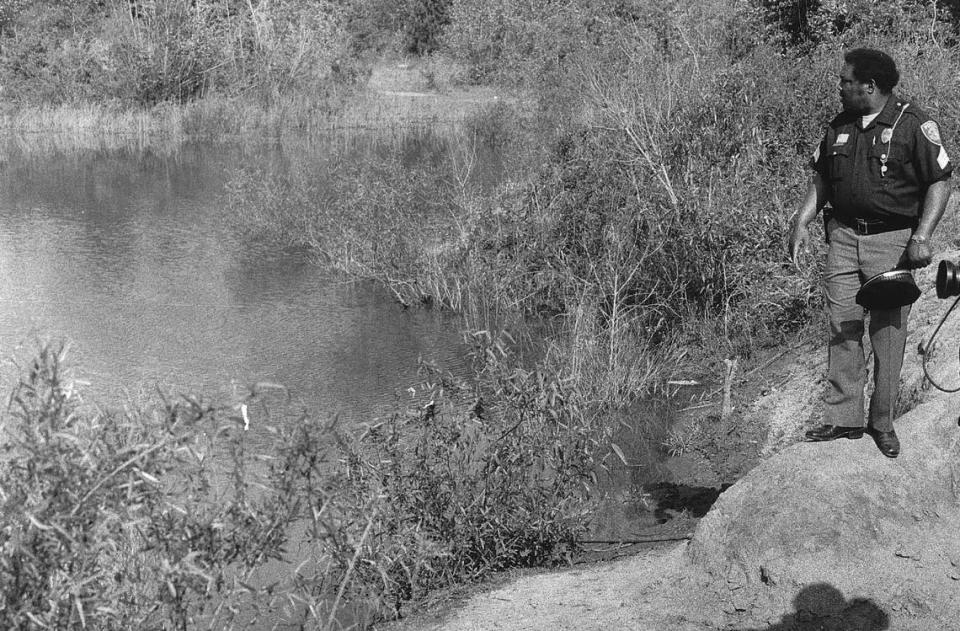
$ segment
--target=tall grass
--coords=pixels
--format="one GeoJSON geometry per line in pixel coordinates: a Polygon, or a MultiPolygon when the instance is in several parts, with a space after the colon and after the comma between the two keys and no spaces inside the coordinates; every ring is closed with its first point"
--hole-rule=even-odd
{"type": "Polygon", "coordinates": [[[492,571],[519,566],[542,566],[566,561],[579,550],[579,540],[589,524],[596,475],[606,453],[609,438],[598,416],[584,407],[561,374],[520,368],[510,358],[507,340],[492,338],[486,331],[471,335],[479,382],[465,385],[426,367],[425,403],[370,429],[350,451],[347,484],[368,499],[375,496],[378,509],[365,558],[373,567],[366,570],[366,589],[372,584],[391,597],[398,613],[405,600],[423,597],[429,590],[480,578],[492,571]]]}
{"type": "Polygon", "coordinates": [[[149,106],[164,102],[180,104],[209,94],[250,95],[266,102],[279,95],[297,91],[319,97],[339,83],[350,83],[365,72],[358,57],[350,52],[350,36],[343,24],[349,10],[324,3],[153,2],[131,3],[124,0],[106,0],[98,3],[64,2],[7,3],[4,28],[0,32],[4,44],[0,65],[8,100],[21,104],[119,101],[149,106]]]}
{"type": "Polygon", "coordinates": [[[244,426],[244,405],[273,384],[255,385],[248,397],[217,406],[188,396],[126,411],[102,411],[82,399],[82,386],[72,377],[65,346],[43,345],[21,370],[0,425],[2,448],[0,464],[0,625],[7,629],[195,629],[234,629],[287,624],[334,630],[399,615],[408,602],[434,588],[477,579],[496,569],[560,562],[576,550],[587,521],[591,481],[604,452],[601,431],[558,374],[519,369],[502,342],[480,333],[472,337],[478,380],[467,385],[426,366],[418,398],[398,405],[396,413],[361,433],[339,429],[335,422],[304,415],[273,419],[281,423],[267,430],[276,441],[253,453],[244,426]]]}
{"type": "Polygon", "coordinates": [[[252,490],[239,416],[195,399],[167,400],[149,409],[122,412],[100,411],[83,402],[81,389],[67,365],[66,346],[44,345],[21,371],[2,421],[2,466],[0,470],[0,502],[2,506],[0,580],[3,595],[0,622],[7,629],[117,629],[130,627],[186,629],[209,617],[230,620],[229,611],[214,611],[214,600],[226,602],[250,591],[242,583],[245,572],[269,559],[282,557],[286,526],[294,517],[294,503],[277,490],[261,498],[252,490]]]}
{"type": "Polygon", "coordinates": [[[163,104],[148,108],[133,108],[119,104],[88,103],[80,105],[44,106],[12,110],[0,117],[0,136],[4,145],[17,154],[37,157],[98,151],[149,150],[170,155],[187,143],[198,141],[235,144],[257,140],[296,142],[314,138],[319,144],[337,136],[380,134],[386,137],[425,133],[429,129],[457,129],[467,125],[477,110],[500,101],[493,94],[482,93],[464,99],[456,95],[435,93],[421,95],[383,94],[371,90],[345,89],[343,93],[320,100],[305,96],[281,96],[267,105],[244,97],[213,96],[178,106],[163,104]]]}

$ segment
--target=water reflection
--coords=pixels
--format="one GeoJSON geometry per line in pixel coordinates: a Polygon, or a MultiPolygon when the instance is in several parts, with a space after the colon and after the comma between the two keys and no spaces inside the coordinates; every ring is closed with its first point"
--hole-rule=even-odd
{"type": "Polygon", "coordinates": [[[168,157],[131,151],[8,161],[0,177],[0,355],[36,334],[71,339],[82,372],[92,383],[95,399],[109,404],[122,402],[128,392],[149,391],[156,385],[165,390],[226,396],[238,386],[264,381],[286,384],[297,403],[354,420],[381,413],[392,405],[394,393],[416,381],[417,357],[425,356],[456,372],[463,364],[457,324],[429,311],[400,309],[386,292],[370,284],[348,284],[324,271],[306,250],[281,248],[240,233],[221,197],[224,181],[242,158],[278,162],[276,146],[226,148],[196,145],[168,157]]]}

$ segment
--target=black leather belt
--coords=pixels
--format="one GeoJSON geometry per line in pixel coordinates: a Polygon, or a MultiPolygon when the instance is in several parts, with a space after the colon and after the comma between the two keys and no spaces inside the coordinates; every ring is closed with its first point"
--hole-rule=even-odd
{"type": "Polygon", "coordinates": [[[834,217],[837,221],[845,225],[861,236],[878,234],[897,230],[912,229],[916,227],[917,223],[916,219],[904,217],[903,219],[889,220],[878,219],[868,220],[844,216],[835,213],[834,217]]]}

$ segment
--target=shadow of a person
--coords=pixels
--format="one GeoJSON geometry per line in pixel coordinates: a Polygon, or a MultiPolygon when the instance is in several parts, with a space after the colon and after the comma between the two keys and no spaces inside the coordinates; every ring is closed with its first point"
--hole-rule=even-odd
{"type": "MultiPolygon", "coordinates": [[[[871,600],[857,598],[847,601],[839,590],[825,582],[805,586],[796,596],[793,601],[795,612],[783,616],[779,622],[762,629],[762,631],[881,631],[889,628],[889,616],[871,600]]],[[[760,629],[752,630],[746,629],[742,631],[761,631],[760,629]]]]}

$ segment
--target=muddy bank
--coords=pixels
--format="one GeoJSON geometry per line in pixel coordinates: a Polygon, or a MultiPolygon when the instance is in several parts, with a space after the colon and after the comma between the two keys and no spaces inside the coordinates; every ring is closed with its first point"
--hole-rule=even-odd
{"type": "Polygon", "coordinates": [[[606,560],[647,551],[652,547],[690,539],[698,523],[724,491],[760,463],[769,448],[769,421],[763,401],[773,393],[781,392],[794,375],[796,364],[810,361],[810,356],[823,354],[814,342],[797,341],[784,348],[773,349],[743,364],[741,372],[734,375],[729,403],[730,415],[723,419],[722,367],[716,370],[715,385],[699,385],[690,392],[680,392],[663,412],[668,418],[666,425],[657,430],[656,423],[646,423],[642,440],[621,442],[622,449],[637,463],[632,469],[619,465],[613,488],[595,513],[592,527],[577,562],[606,560]]]}

